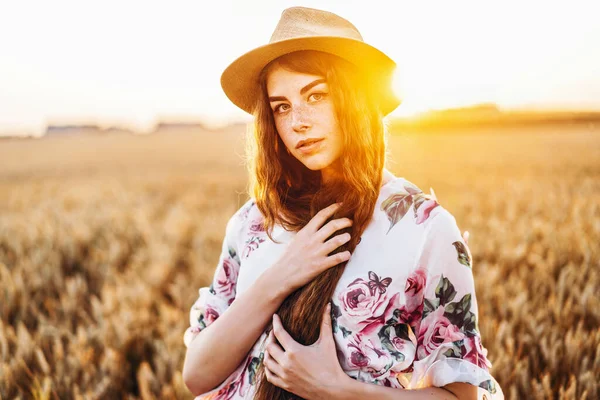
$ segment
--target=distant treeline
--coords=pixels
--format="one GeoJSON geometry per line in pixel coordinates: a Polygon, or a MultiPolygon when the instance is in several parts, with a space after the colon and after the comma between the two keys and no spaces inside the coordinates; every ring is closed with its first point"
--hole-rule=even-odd
{"type": "Polygon", "coordinates": [[[434,130],[438,132],[440,128],[447,129],[462,129],[488,127],[508,127],[554,125],[574,125],[583,124],[595,126],[600,126],[600,112],[589,111],[502,111],[494,104],[486,104],[473,107],[451,109],[427,112],[411,118],[394,118],[390,120],[389,126],[391,130],[405,129],[418,130],[434,130]]]}
{"type": "MultiPolygon", "coordinates": [[[[502,111],[494,104],[482,104],[477,106],[432,111],[409,117],[391,117],[387,124],[392,132],[410,131],[419,132],[423,131],[458,130],[464,131],[473,128],[510,128],[555,125],[586,125],[595,128],[600,127],[600,111],[543,111],[521,110],[502,111]]],[[[129,128],[115,126],[106,128],[102,128],[94,124],[49,124],[43,136],[53,136],[91,134],[137,134],[142,133],[129,128]]],[[[226,130],[245,130],[246,123],[236,121],[227,126],[216,129],[212,129],[199,121],[171,121],[157,123],[152,133],[200,132],[226,130]]],[[[0,132],[0,138],[13,136],[28,137],[28,135],[12,135],[7,132],[0,132]]]]}

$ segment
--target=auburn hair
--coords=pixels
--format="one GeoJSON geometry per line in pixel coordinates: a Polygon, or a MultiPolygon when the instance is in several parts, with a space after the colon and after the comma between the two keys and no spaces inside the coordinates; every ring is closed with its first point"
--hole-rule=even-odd
{"type": "MultiPolygon", "coordinates": [[[[318,211],[336,202],[344,202],[341,208],[328,220],[347,217],[353,220],[353,226],[336,231],[331,237],[348,231],[351,235],[350,240],[328,255],[348,250],[352,254],[373,215],[383,177],[383,171],[386,161],[386,129],[382,114],[368,80],[355,65],[337,56],[324,52],[305,50],[286,54],[269,63],[262,71],[259,79],[260,89],[254,111],[254,122],[246,140],[249,177],[249,191],[255,199],[257,207],[264,217],[264,225],[270,240],[274,224],[279,224],[288,231],[298,231],[307,224],[318,211]],[[291,71],[321,76],[326,79],[343,140],[343,151],[334,164],[337,177],[327,182],[321,181],[321,172],[310,170],[288,152],[276,128],[272,111],[269,103],[266,83],[269,72],[276,65],[291,71]]],[[[328,269],[286,298],[277,311],[286,330],[296,341],[304,345],[310,345],[319,338],[321,318],[347,263],[345,261],[328,269]]],[[[301,398],[267,382],[262,361],[256,376],[257,382],[255,400],[284,400],[301,398]]]]}

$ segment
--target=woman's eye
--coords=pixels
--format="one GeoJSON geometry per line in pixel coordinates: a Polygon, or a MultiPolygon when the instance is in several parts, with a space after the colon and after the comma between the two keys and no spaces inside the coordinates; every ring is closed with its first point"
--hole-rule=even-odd
{"type": "Polygon", "coordinates": [[[276,107],[275,106],[274,112],[279,113],[277,112],[284,111],[286,110],[281,108],[285,107],[289,107],[289,105],[285,104],[281,104],[276,107]]]}
{"type": "Polygon", "coordinates": [[[312,98],[316,101],[318,101],[321,100],[324,96],[325,98],[326,93],[316,92],[318,93],[314,93],[308,98],[312,98]]]}

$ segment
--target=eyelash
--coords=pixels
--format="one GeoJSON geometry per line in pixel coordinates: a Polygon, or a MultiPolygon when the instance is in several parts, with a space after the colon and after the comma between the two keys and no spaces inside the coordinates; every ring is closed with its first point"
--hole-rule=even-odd
{"type": "MultiPolygon", "coordinates": [[[[320,95],[322,96],[321,99],[314,101],[319,101],[326,97],[328,93],[322,92],[313,92],[309,97],[309,98],[314,95],[320,95]]],[[[278,113],[281,106],[285,105],[285,103],[282,103],[275,107],[274,112],[277,113],[278,113]]]]}

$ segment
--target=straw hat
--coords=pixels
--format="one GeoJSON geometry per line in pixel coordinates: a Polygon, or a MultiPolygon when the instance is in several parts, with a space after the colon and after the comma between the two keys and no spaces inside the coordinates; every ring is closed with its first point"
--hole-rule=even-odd
{"type": "Polygon", "coordinates": [[[292,7],[284,10],[268,44],[256,48],[235,59],[223,72],[221,78],[221,85],[225,93],[233,103],[248,113],[252,113],[257,94],[260,89],[258,79],[261,70],[271,61],[285,54],[300,50],[315,50],[334,54],[358,66],[372,85],[376,85],[382,112],[386,115],[395,109],[401,102],[393,93],[392,80],[396,64],[393,60],[381,51],[363,41],[362,36],[354,25],[345,19],[333,13],[321,10],[303,7],[292,7]]]}

